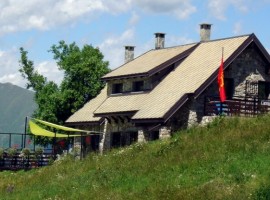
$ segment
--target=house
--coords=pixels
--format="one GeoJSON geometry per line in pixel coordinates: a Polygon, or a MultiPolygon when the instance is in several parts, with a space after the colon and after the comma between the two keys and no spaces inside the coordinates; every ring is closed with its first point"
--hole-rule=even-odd
{"type": "Polygon", "coordinates": [[[201,42],[165,48],[165,33],[156,33],[155,48],[134,59],[134,46],[125,46],[125,64],[103,76],[102,80],[106,82],[106,86],[97,97],[87,103],[66,121],[67,125],[80,128],[99,131],[104,133],[92,137],[92,149],[98,149],[103,150],[130,144],[135,141],[140,142],[170,137],[175,130],[200,123],[215,114],[220,104],[224,107],[224,111],[229,115],[238,114],[238,115],[259,113],[261,104],[268,110],[268,101],[270,77],[270,56],[266,50],[254,34],[245,35],[215,40],[210,40],[211,24],[200,24],[200,30],[201,42]],[[221,63],[222,49],[224,49],[224,77],[227,100],[223,106],[219,101],[218,97],[219,91],[217,81],[218,70],[221,63]]]}

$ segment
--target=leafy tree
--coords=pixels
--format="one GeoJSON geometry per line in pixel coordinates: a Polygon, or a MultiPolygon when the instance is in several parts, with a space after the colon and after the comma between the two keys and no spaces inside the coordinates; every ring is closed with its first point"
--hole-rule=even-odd
{"type": "MultiPolygon", "coordinates": [[[[104,87],[104,83],[99,79],[104,75],[109,72],[108,62],[103,60],[104,57],[100,50],[90,45],[84,45],[81,49],[75,43],[67,44],[63,41],[60,41],[57,45],[53,45],[49,51],[53,53],[54,58],[57,62],[58,68],[64,72],[64,78],[59,86],[52,81],[48,81],[47,78],[40,74],[35,70],[33,61],[29,60],[27,54],[29,53],[22,48],[20,48],[21,58],[19,62],[21,66],[19,70],[23,78],[27,79],[27,89],[31,89],[35,91],[35,100],[38,106],[38,107],[34,114],[34,117],[54,123],[63,124],[66,119],[85,104],[88,101],[95,97],[100,91],[104,87]]],[[[38,142],[42,144],[48,143],[48,140],[43,138],[39,138],[38,142]]]]}

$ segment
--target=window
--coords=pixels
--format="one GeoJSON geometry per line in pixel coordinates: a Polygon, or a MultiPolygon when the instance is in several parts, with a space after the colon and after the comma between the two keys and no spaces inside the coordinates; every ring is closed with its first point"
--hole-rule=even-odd
{"type": "Polygon", "coordinates": [[[113,84],[112,87],[112,94],[121,93],[123,92],[123,84],[121,83],[116,83],[118,84],[113,84]]]}
{"type": "Polygon", "coordinates": [[[258,83],[258,98],[263,99],[268,99],[270,92],[270,82],[260,81],[258,83]]]}
{"type": "Polygon", "coordinates": [[[224,85],[226,93],[226,98],[228,99],[232,99],[232,98],[234,94],[234,79],[232,78],[225,78],[224,81],[224,85]]]}
{"type": "Polygon", "coordinates": [[[139,91],[143,91],[144,89],[144,81],[137,81],[133,82],[133,91],[135,92],[139,91]]]}

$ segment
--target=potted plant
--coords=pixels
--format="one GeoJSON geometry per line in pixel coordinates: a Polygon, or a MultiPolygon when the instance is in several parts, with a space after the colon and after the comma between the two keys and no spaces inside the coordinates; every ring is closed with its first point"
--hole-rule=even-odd
{"type": "Polygon", "coordinates": [[[26,148],[25,148],[23,149],[22,149],[21,153],[23,160],[23,164],[24,166],[22,167],[27,168],[31,165],[29,165],[29,161],[30,153],[31,153],[30,149],[26,148]]]}
{"type": "Polygon", "coordinates": [[[15,156],[17,152],[17,149],[14,147],[11,148],[10,147],[7,151],[8,156],[10,160],[10,167],[15,167],[16,163],[16,157],[15,156]]]}
{"type": "Polygon", "coordinates": [[[35,152],[35,156],[38,162],[38,166],[42,166],[43,162],[42,157],[44,151],[43,148],[39,147],[40,148],[36,148],[35,152]]]}

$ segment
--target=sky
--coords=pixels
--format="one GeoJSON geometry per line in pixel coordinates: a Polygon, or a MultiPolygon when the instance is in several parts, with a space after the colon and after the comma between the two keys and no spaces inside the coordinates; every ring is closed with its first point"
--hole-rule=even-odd
{"type": "Polygon", "coordinates": [[[25,88],[26,82],[18,72],[20,56],[19,49],[21,47],[28,51],[28,58],[34,62],[35,69],[50,80],[60,83],[64,74],[59,71],[52,54],[48,51],[53,44],[57,44],[60,40],[64,40],[67,44],[74,42],[81,47],[85,44],[89,44],[100,49],[104,56],[104,60],[109,61],[109,68],[114,69],[124,63],[124,46],[128,45],[135,46],[135,57],[153,48],[155,44],[154,33],[159,32],[166,33],[165,47],[181,45],[200,41],[199,24],[204,23],[212,23],[211,39],[217,39],[254,33],[269,53],[270,51],[270,29],[268,20],[270,19],[270,0],[147,0],[35,0],[0,0],[0,83],[8,82],[25,88]]]}

